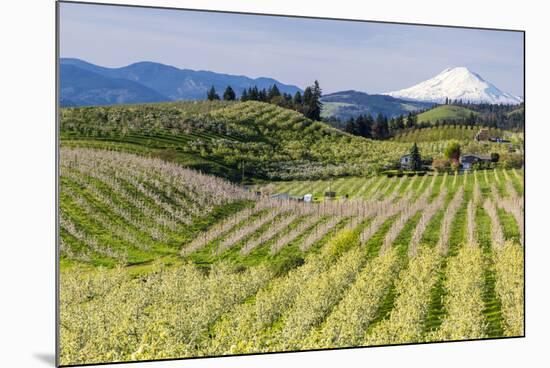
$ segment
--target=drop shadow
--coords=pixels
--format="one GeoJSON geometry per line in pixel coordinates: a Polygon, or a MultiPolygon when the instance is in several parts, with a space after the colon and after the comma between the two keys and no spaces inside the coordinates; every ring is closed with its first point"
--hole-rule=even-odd
{"type": "Polygon", "coordinates": [[[36,359],[45,363],[52,367],[56,367],[55,354],[45,353],[34,353],[33,355],[36,359]]]}

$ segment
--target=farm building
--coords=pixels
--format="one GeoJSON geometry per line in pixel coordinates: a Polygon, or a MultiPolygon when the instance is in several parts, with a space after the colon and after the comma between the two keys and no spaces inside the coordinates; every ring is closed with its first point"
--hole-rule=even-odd
{"type": "Polygon", "coordinates": [[[506,139],[498,137],[492,137],[488,139],[490,142],[499,143],[510,143],[510,141],[506,139]]]}
{"type": "Polygon", "coordinates": [[[284,200],[289,200],[291,198],[289,194],[287,193],[278,193],[270,196],[272,197],[270,198],[284,200]]]}
{"type": "MultiPolygon", "coordinates": [[[[407,154],[400,157],[399,162],[399,166],[401,170],[411,170],[412,168],[412,159],[410,154],[407,154]]],[[[421,160],[421,169],[424,170],[429,169],[432,163],[432,158],[427,158],[429,159],[421,160]]]]}
{"type": "Polygon", "coordinates": [[[399,162],[401,169],[410,169],[412,160],[411,159],[411,155],[409,154],[405,154],[407,155],[403,155],[400,159],[399,162]]]}
{"type": "Polygon", "coordinates": [[[288,193],[279,193],[269,196],[274,199],[277,199],[285,201],[288,200],[301,201],[305,200],[303,196],[295,196],[291,195],[288,193]]]}
{"type": "Polygon", "coordinates": [[[460,158],[460,162],[464,170],[469,170],[471,169],[473,164],[483,162],[491,162],[491,158],[487,156],[476,155],[468,154],[469,155],[464,155],[460,158]]]}

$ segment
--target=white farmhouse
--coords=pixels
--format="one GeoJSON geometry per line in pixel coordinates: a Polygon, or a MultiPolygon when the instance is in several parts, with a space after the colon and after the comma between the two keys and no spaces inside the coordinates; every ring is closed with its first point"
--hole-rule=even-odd
{"type": "Polygon", "coordinates": [[[410,169],[411,167],[412,159],[410,154],[406,154],[401,157],[400,160],[399,159],[401,169],[410,169]]]}

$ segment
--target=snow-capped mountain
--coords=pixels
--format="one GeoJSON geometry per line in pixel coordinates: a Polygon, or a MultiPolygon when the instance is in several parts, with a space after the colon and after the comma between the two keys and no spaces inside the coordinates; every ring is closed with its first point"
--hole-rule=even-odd
{"type": "Polygon", "coordinates": [[[500,90],[477,74],[464,67],[447,68],[436,76],[430,79],[408,88],[387,93],[389,95],[393,97],[413,100],[437,102],[444,102],[446,98],[453,99],[460,99],[464,102],[500,104],[520,104],[523,100],[521,98],[500,90]]]}

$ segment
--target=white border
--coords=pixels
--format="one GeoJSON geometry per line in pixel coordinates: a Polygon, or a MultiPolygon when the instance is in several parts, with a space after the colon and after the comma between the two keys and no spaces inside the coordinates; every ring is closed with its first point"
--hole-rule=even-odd
{"type": "MultiPolygon", "coordinates": [[[[345,0],[326,2],[306,0],[261,0],[251,1],[221,0],[149,1],[127,0],[133,4],[298,15],[518,29],[527,30],[526,94],[527,106],[527,283],[527,337],[523,339],[408,346],[192,360],[133,364],[128,367],[288,367],[314,365],[319,367],[381,365],[389,367],[400,365],[430,367],[497,366],[501,367],[542,366],[547,359],[545,349],[548,345],[548,289],[550,253],[545,230],[548,220],[545,216],[548,199],[548,152],[550,99],[548,74],[548,21],[542,4],[512,1],[376,1],[372,2],[345,0]]],[[[54,220],[55,214],[54,191],[54,105],[54,2],[50,0],[22,1],[12,0],[2,4],[0,27],[2,42],[0,90],[2,103],[0,153],[0,248],[0,286],[0,367],[53,367],[54,341],[54,220]]]]}

